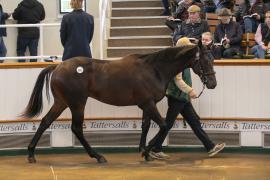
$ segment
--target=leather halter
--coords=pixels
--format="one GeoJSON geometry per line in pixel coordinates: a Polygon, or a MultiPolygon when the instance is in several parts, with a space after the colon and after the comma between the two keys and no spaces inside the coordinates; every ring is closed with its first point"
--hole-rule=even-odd
{"type": "MultiPolygon", "coordinates": [[[[202,94],[205,89],[205,88],[207,81],[207,76],[213,75],[217,73],[214,71],[205,73],[203,70],[200,59],[200,54],[199,50],[196,54],[196,58],[195,59],[194,64],[197,64],[198,62],[200,70],[198,75],[199,75],[200,78],[203,84],[203,88],[199,94],[196,98],[199,98],[202,94]]],[[[211,53],[208,51],[206,51],[206,53],[211,53]]]]}

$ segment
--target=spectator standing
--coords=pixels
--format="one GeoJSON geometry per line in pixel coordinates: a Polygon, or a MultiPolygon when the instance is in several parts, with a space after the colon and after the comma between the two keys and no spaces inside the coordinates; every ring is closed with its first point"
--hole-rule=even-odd
{"type": "Polygon", "coordinates": [[[90,48],[90,43],[92,39],[94,31],[94,21],[93,16],[87,13],[82,10],[82,6],[83,0],[71,0],[70,4],[73,9],[73,11],[65,15],[64,16],[62,20],[60,32],[61,40],[61,42],[64,48],[63,58],[62,59],[63,61],[73,57],[79,56],[83,56],[87,57],[92,58],[92,56],[90,48]]]}
{"type": "Polygon", "coordinates": [[[255,36],[255,40],[257,44],[252,49],[252,53],[255,54],[255,57],[261,59],[265,59],[265,54],[268,53],[269,55],[270,51],[270,11],[267,11],[265,17],[265,23],[261,23],[258,27],[255,36]]]}
{"type": "MultiPolygon", "coordinates": [[[[45,12],[44,8],[42,4],[36,0],[23,0],[17,7],[12,15],[14,19],[18,21],[18,24],[36,24],[45,19],[45,12]]],[[[31,56],[37,56],[37,53],[39,38],[40,37],[39,28],[35,27],[20,27],[22,28],[18,28],[17,47],[17,55],[20,56],[25,56],[25,52],[28,46],[29,49],[30,55],[31,56]]],[[[38,60],[36,59],[30,59],[30,62],[35,62],[38,60]]],[[[19,60],[19,62],[25,62],[25,60],[19,60]]]]}
{"type": "Polygon", "coordinates": [[[233,21],[232,18],[232,14],[230,10],[226,8],[224,8],[220,10],[218,14],[218,18],[220,19],[220,24],[217,25],[214,35],[215,42],[220,43],[221,43],[221,47],[222,55],[223,58],[232,58],[237,55],[237,56],[242,54],[241,51],[242,31],[241,27],[240,27],[239,23],[233,21]]]}
{"type": "MultiPolygon", "coordinates": [[[[5,57],[7,52],[7,51],[3,38],[5,36],[7,36],[6,29],[7,28],[0,28],[0,57],[5,57]]],[[[6,19],[8,19],[9,18],[11,14],[6,13],[4,12],[1,4],[0,5],[0,24],[3,25],[5,24],[6,19]]],[[[4,62],[2,61],[4,60],[0,60],[0,63],[4,62]]]]}

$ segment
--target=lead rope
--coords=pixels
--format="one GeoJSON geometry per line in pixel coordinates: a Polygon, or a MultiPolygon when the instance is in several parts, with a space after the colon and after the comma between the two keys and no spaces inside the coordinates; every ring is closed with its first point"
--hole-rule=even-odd
{"type": "Polygon", "coordinates": [[[199,98],[202,94],[205,89],[205,85],[204,83],[203,88],[197,97],[195,97],[195,99],[199,98]]]}

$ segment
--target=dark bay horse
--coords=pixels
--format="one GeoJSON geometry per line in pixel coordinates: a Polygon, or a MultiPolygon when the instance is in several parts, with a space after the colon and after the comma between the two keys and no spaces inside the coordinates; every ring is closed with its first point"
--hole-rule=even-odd
{"type": "MultiPolygon", "coordinates": [[[[123,106],[136,105],[140,108],[159,125],[160,129],[158,134],[163,134],[166,129],[166,123],[158,111],[156,104],[164,97],[166,89],[170,80],[177,74],[187,68],[191,67],[195,73],[203,78],[208,88],[213,88],[217,85],[213,68],[213,58],[209,52],[203,47],[195,45],[189,45],[189,46],[169,48],[153,53],[141,55],[137,54],[130,55],[116,61],[112,61],[91,59],[84,57],[78,57],[72,58],[57,65],[50,66],[42,70],[38,77],[28,104],[22,116],[30,118],[37,116],[42,112],[42,93],[43,87],[46,81],[46,89],[48,93],[50,79],[51,90],[54,98],[54,102],[50,110],[42,119],[39,127],[28,147],[29,156],[27,160],[31,163],[37,162],[34,155],[35,148],[42,134],[61,113],[69,106],[72,114],[72,124],[71,129],[86,150],[90,157],[96,158],[99,163],[107,162],[104,157],[93,150],[84,137],[82,126],[84,118],[84,111],[88,96],[108,104],[119,106],[123,106]]],[[[144,155],[145,159],[149,160],[149,153],[155,142],[151,141],[145,150],[144,155]]]]}

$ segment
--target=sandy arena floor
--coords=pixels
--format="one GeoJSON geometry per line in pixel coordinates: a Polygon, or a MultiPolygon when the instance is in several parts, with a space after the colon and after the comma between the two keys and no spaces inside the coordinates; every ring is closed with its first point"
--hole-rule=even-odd
{"type": "Polygon", "coordinates": [[[99,164],[93,159],[89,159],[86,154],[74,154],[36,155],[37,161],[36,165],[27,163],[26,156],[4,156],[0,157],[0,180],[104,180],[178,180],[201,180],[205,179],[210,180],[259,180],[263,179],[268,180],[270,179],[270,155],[266,154],[249,154],[223,153],[214,158],[208,158],[206,153],[170,153],[171,157],[171,160],[161,161],[144,162],[140,155],[135,153],[127,153],[117,154],[112,153],[108,154],[104,154],[109,162],[106,164],[99,164]]]}

